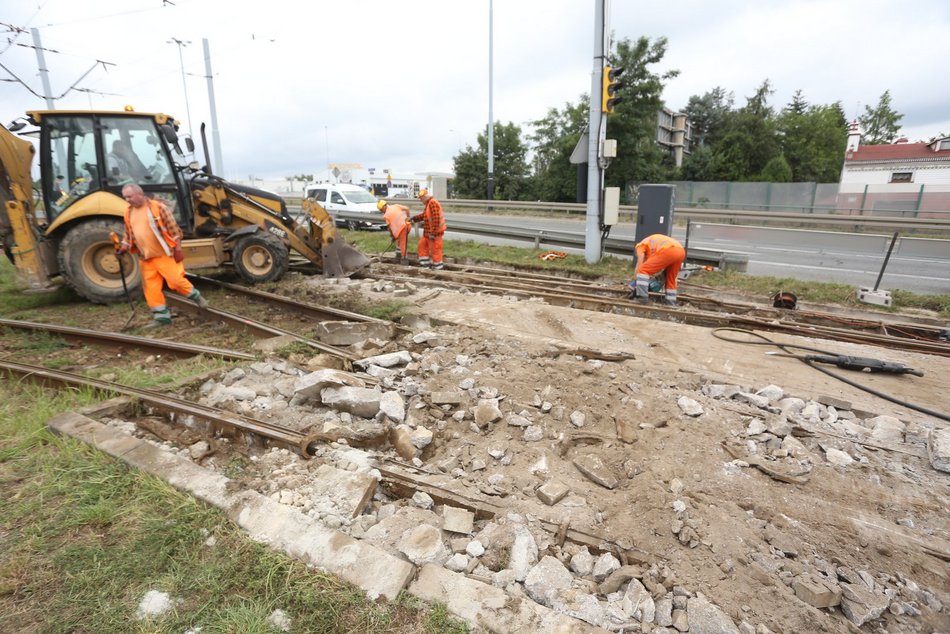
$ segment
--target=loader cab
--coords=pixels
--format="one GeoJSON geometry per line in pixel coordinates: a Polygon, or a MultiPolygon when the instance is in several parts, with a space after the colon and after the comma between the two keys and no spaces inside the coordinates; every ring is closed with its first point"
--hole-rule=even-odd
{"type": "Polygon", "coordinates": [[[187,188],[173,162],[174,132],[162,115],[124,112],[101,112],[60,111],[29,113],[40,128],[40,153],[43,196],[46,212],[46,221],[52,227],[68,208],[71,216],[97,212],[114,214],[126,206],[121,197],[122,186],[131,183],[138,183],[148,195],[162,200],[173,213],[183,229],[188,232],[192,224],[191,203],[187,188]],[[103,196],[104,191],[117,196],[118,202],[109,196],[103,196]]]}

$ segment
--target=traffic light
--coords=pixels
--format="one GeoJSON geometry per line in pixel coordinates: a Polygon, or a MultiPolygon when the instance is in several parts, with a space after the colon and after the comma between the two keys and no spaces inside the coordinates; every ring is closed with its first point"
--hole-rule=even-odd
{"type": "Polygon", "coordinates": [[[603,68],[602,83],[602,112],[607,113],[613,112],[616,105],[622,100],[621,96],[616,94],[621,86],[620,77],[624,70],[622,67],[615,68],[608,66],[603,68]]]}

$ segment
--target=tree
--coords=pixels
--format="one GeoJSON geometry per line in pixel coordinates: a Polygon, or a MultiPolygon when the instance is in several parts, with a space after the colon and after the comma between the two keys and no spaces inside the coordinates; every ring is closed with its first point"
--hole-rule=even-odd
{"type": "MultiPolygon", "coordinates": [[[[521,128],[510,122],[505,125],[495,122],[494,127],[494,199],[499,200],[525,200],[530,198],[528,174],[529,170],[526,160],[527,147],[521,138],[521,128]]],[[[455,178],[454,182],[456,195],[461,198],[483,199],[487,191],[487,173],[488,159],[487,130],[477,136],[477,148],[468,146],[455,157],[454,162],[455,178]]]]}
{"type": "Polygon", "coordinates": [[[731,111],[724,114],[716,142],[712,146],[713,155],[707,166],[706,177],[710,180],[743,181],[757,180],[768,162],[782,154],[772,108],[767,103],[768,97],[774,92],[767,78],[747,100],[747,105],[737,111],[731,111]]]}
{"type": "Polygon", "coordinates": [[[893,143],[899,135],[900,129],[899,121],[905,116],[892,109],[890,91],[886,90],[881,96],[876,107],[865,106],[865,113],[858,118],[864,132],[862,142],[869,145],[893,143]]]}
{"type": "Polygon", "coordinates": [[[627,183],[654,182],[666,180],[673,171],[667,154],[655,144],[657,112],[664,106],[661,96],[666,81],[677,76],[680,72],[674,69],[658,75],[651,68],[661,62],[667,50],[667,38],[661,37],[652,42],[645,36],[633,41],[625,38],[617,42],[616,50],[611,59],[612,66],[625,68],[622,76],[623,86],[620,90],[623,99],[607,120],[608,137],[617,140],[618,154],[606,172],[605,181],[607,185],[624,187],[627,183]]]}
{"type": "Polygon", "coordinates": [[[716,87],[701,96],[694,95],[690,97],[687,105],[684,111],[692,125],[694,145],[701,146],[707,143],[714,143],[717,138],[717,133],[720,132],[725,119],[733,108],[734,96],[732,92],[727,93],[722,87],[716,87]]]}
{"type": "Polygon", "coordinates": [[[809,106],[799,90],[780,115],[777,123],[781,141],[782,152],[791,170],[793,182],[833,182],[838,180],[842,167],[847,136],[845,115],[839,102],[828,106],[809,106]]]}
{"type": "Polygon", "coordinates": [[[780,155],[769,160],[760,174],[758,180],[766,182],[792,182],[792,170],[784,156],[780,155]]]}
{"type": "Polygon", "coordinates": [[[543,119],[530,122],[534,132],[527,137],[533,153],[532,168],[532,190],[536,198],[547,201],[574,201],[576,196],[577,174],[578,166],[570,163],[569,159],[586,126],[589,105],[587,95],[582,95],[577,104],[566,103],[562,111],[552,107],[543,119]]]}

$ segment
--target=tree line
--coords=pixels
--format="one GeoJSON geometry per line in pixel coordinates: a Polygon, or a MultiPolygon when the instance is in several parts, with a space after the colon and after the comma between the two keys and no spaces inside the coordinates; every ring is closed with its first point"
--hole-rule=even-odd
{"type": "MultiPolygon", "coordinates": [[[[618,154],[606,172],[606,185],[624,188],[627,183],[662,182],[677,180],[708,181],[838,182],[847,140],[847,118],[840,102],[825,105],[808,103],[800,89],[783,108],[777,110],[768,102],[775,89],[767,78],[741,106],[736,106],[734,93],[720,87],[690,97],[683,111],[692,125],[692,150],[677,169],[669,151],[655,144],[658,111],[664,106],[661,96],[665,83],[679,75],[676,69],[659,74],[655,69],[667,52],[667,38],[619,40],[610,56],[612,67],[624,67],[622,100],[608,117],[608,138],[618,139],[618,154]]],[[[499,200],[538,200],[566,202],[576,200],[577,166],[569,163],[569,157],[587,125],[590,95],[582,94],[575,103],[567,102],[560,108],[550,108],[544,117],[531,122],[528,134],[513,123],[494,122],[494,197],[499,200]]],[[[475,146],[468,145],[454,157],[453,196],[460,198],[484,199],[487,191],[487,130],[478,135],[475,146]]],[[[875,107],[867,106],[859,118],[864,134],[862,144],[892,143],[899,136],[901,115],[893,109],[889,91],[884,91],[875,107]]]]}

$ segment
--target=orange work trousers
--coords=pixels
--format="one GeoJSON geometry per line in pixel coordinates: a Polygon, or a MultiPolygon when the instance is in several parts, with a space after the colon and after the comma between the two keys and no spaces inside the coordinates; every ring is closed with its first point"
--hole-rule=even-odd
{"type": "Polygon", "coordinates": [[[677,288],[677,277],[686,256],[685,251],[682,247],[676,246],[671,246],[657,252],[645,260],[641,266],[637,268],[636,272],[638,275],[643,274],[651,277],[665,269],[665,287],[667,291],[674,290],[677,288]]]}
{"type": "Polygon", "coordinates": [[[435,234],[434,238],[427,237],[427,234],[423,234],[418,244],[418,253],[421,264],[426,265],[430,260],[430,255],[433,266],[443,262],[443,234],[435,234]]]}
{"type": "Polygon", "coordinates": [[[400,252],[401,257],[403,258],[407,257],[408,241],[411,225],[406,224],[398,235],[394,236],[394,240],[396,243],[400,252]]]}
{"type": "Polygon", "coordinates": [[[150,309],[165,306],[165,298],[163,292],[163,281],[168,284],[169,289],[185,296],[189,295],[194,288],[192,284],[185,276],[185,270],[183,264],[175,261],[172,256],[159,256],[139,261],[140,265],[145,299],[150,309]]]}

